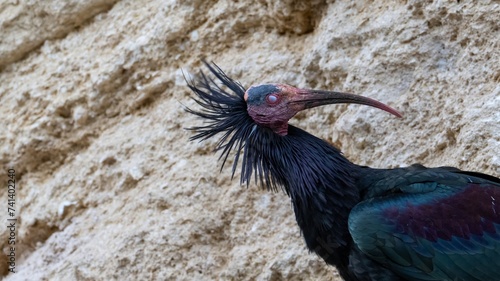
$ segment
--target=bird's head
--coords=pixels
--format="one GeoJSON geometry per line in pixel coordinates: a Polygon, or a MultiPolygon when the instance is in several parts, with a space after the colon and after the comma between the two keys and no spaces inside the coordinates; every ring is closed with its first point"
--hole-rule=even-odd
{"type": "Polygon", "coordinates": [[[298,112],[305,109],[328,104],[343,103],[354,103],[372,106],[389,112],[399,117],[400,115],[397,111],[377,101],[361,96],[343,93],[300,89],[282,84],[267,84],[250,87],[246,90],[242,85],[229,77],[216,65],[204,62],[206,66],[217,81],[201,72],[197,79],[188,80],[188,85],[195,95],[193,99],[201,107],[197,109],[186,108],[186,111],[205,119],[205,124],[189,128],[188,129],[197,133],[189,139],[205,140],[221,134],[215,148],[216,151],[221,151],[221,158],[223,158],[222,169],[231,151],[236,151],[232,170],[234,175],[241,155],[242,168],[241,182],[249,183],[253,170],[257,171],[256,179],[260,178],[261,182],[269,189],[276,189],[278,182],[271,179],[269,171],[273,169],[270,163],[264,158],[260,156],[258,151],[273,147],[273,141],[279,139],[288,134],[288,121],[298,112]]]}
{"type": "Polygon", "coordinates": [[[399,112],[384,104],[372,99],[362,96],[338,92],[315,90],[300,89],[295,87],[283,84],[264,84],[251,86],[244,94],[244,99],[247,104],[247,110],[253,121],[259,125],[270,128],[276,133],[283,136],[287,134],[288,128],[288,121],[296,114],[302,110],[328,104],[345,103],[353,103],[366,105],[378,108],[386,111],[396,116],[401,117],[399,112]]]}

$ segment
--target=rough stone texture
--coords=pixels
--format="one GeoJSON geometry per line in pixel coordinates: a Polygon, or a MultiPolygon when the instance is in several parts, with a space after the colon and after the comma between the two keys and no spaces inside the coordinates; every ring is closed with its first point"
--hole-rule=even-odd
{"type": "MultiPolygon", "coordinates": [[[[335,271],[305,249],[287,196],[260,191],[254,184],[248,190],[230,178],[230,168],[219,171],[212,150],[216,140],[200,143],[186,143],[191,133],[182,129],[202,122],[183,111],[181,105],[194,106],[181,72],[198,72],[202,57],[215,62],[245,85],[267,82],[284,82],[302,87],[348,91],[375,98],[400,110],[405,118],[398,119],[378,110],[360,106],[328,106],[300,114],[291,122],[334,143],[354,162],[377,167],[397,167],[419,162],[427,166],[450,165],[500,176],[500,3],[496,1],[380,1],[373,3],[342,1],[159,1],[92,0],[82,1],[39,1],[17,0],[0,2],[0,142],[1,182],[6,183],[8,166],[16,169],[18,229],[16,274],[8,274],[5,255],[0,256],[0,271],[6,280],[225,280],[338,280],[335,271]]],[[[1,223],[6,224],[7,188],[1,188],[1,223]]],[[[7,232],[4,226],[0,232],[2,252],[7,253],[7,232]]]]}

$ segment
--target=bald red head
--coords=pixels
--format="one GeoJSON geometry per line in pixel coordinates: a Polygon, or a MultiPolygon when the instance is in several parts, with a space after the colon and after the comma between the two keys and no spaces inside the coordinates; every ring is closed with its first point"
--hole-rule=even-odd
{"type": "Polygon", "coordinates": [[[402,117],[399,112],[384,104],[372,99],[361,96],[344,93],[301,89],[283,84],[264,84],[250,87],[245,93],[244,98],[247,103],[247,109],[249,114],[257,124],[270,128],[276,133],[283,136],[287,134],[288,130],[288,121],[297,113],[302,110],[328,104],[345,103],[351,103],[362,104],[378,108],[386,111],[398,117],[402,117]]]}

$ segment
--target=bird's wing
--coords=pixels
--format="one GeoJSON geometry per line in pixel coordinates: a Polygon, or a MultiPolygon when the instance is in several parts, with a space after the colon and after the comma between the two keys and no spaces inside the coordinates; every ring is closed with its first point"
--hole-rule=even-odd
{"type": "Polygon", "coordinates": [[[420,166],[415,166],[410,168],[393,170],[381,170],[369,180],[362,179],[363,188],[366,200],[357,205],[351,212],[349,219],[349,230],[356,245],[363,253],[409,280],[500,280],[500,180],[483,174],[466,172],[446,167],[430,169],[420,166]]]}

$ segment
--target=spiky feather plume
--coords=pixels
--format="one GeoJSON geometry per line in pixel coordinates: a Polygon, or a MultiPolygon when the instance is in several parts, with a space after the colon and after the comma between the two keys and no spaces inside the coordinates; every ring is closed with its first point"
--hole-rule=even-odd
{"type": "Polygon", "coordinates": [[[276,176],[271,176],[272,168],[269,162],[256,152],[272,140],[255,136],[258,130],[260,136],[276,137],[270,130],[258,126],[247,113],[247,104],[244,99],[245,89],[241,84],[227,76],[214,62],[210,64],[204,61],[205,65],[209,70],[219,81],[220,85],[213,79],[200,71],[198,79],[186,79],[188,86],[197,96],[192,98],[202,109],[198,111],[186,107],[186,111],[202,118],[207,121],[206,125],[186,128],[197,133],[189,140],[206,140],[218,134],[222,134],[215,147],[215,151],[222,151],[219,159],[222,159],[221,172],[230,154],[234,149],[235,155],[232,170],[233,178],[241,155],[243,155],[242,162],[240,183],[248,185],[254,173],[256,183],[260,181],[260,186],[269,190],[277,191],[282,185],[283,181],[276,176]],[[227,92],[224,87],[230,89],[227,92]]]}

